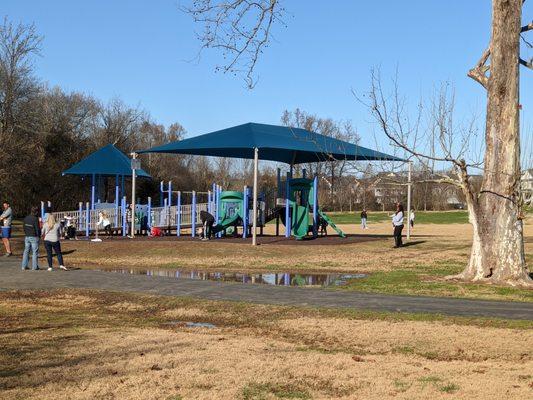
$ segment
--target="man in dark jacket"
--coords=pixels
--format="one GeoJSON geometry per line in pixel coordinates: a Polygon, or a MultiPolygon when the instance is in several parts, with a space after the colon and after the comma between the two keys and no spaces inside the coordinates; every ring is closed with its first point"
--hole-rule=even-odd
{"type": "Polygon", "coordinates": [[[212,232],[212,230],[215,220],[214,216],[206,211],[202,210],[201,212],[200,210],[200,219],[202,223],[203,227],[203,239],[201,240],[209,240],[211,236],[212,232]]]}
{"type": "Polygon", "coordinates": [[[40,222],[38,217],[39,213],[39,209],[36,207],[32,207],[29,215],[24,218],[23,223],[23,227],[25,235],[25,245],[22,262],[22,269],[24,270],[28,269],[29,255],[30,249],[32,252],[32,270],[39,270],[38,261],[39,241],[41,233],[40,226],[40,222]]]}

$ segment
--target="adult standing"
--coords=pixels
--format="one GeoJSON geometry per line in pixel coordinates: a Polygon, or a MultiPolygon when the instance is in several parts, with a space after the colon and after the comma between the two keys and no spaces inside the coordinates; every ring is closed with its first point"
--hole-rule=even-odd
{"type": "Polygon", "coordinates": [[[403,206],[399,203],[397,203],[396,211],[392,218],[392,222],[394,229],[394,236],[395,244],[394,248],[398,248],[402,246],[402,232],[404,225],[404,211],[403,206]]]}
{"type": "Polygon", "coordinates": [[[366,209],[364,208],[361,213],[360,215],[361,221],[361,228],[363,229],[367,229],[367,219],[368,217],[366,209]]]}
{"type": "Polygon", "coordinates": [[[133,204],[131,204],[127,207],[126,212],[126,227],[127,237],[132,237],[131,235],[132,231],[131,230],[132,224],[134,221],[133,208],[133,204]]]}
{"type": "Polygon", "coordinates": [[[39,217],[39,209],[36,207],[32,207],[29,215],[24,218],[23,223],[23,227],[25,235],[25,244],[22,261],[22,269],[24,270],[28,269],[29,255],[30,249],[32,252],[32,270],[39,270],[38,263],[39,241],[40,235],[41,233],[39,217]]]}
{"type": "Polygon", "coordinates": [[[412,228],[414,228],[415,216],[415,210],[413,209],[412,208],[409,216],[409,220],[410,226],[412,228]]]}
{"type": "Polygon", "coordinates": [[[200,219],[202,223],[203,227],[203,239],[201,240],[210,240],[212,233],[213,227],[215,220],[214,216],[208,212],[204,210],[200,210],[200,219]]]}
{"type": "Polygon", "coordinates": [[[13,218],[13,214],[12,210],[8,201],[4,201],[3,206],[3,211],[0,217],[2,239],[6,252],[5,256],[8,257],[12,255],[11,247],[10,243],[11,233],[11,227],[13,218]]]}
{"type": "Polygon", "coordinates": [[[44,240],[44,244],[47,254],[48,267],[48,271],[52,271],[53,261],[53,250],[58,258],[59,265],[59,269],[66,270],[68,269],[64,266],[60,243],[60,223],[57,222],[53,214],[50,213],[46,221],[43,226],[42,235],[44,240]]]}

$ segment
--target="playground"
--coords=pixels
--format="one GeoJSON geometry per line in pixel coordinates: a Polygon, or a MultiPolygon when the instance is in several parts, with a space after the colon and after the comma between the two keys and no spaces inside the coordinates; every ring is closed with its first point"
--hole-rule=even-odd
{"type": "MultiPolygon", "coordinates": [[[[92,180],[89,201],[79,201],[77,208],[65,211],[55,210],[53,204],[47,200],[41,202],[41,218],[48,212],[53,212],[57,219],[73,228],[76,236],[83,234],[87,240],[99,233],[102,214],[109,220],[109,230],[118,236],[146,235],[151,236],[177,236],[188,235],[194,239],[203,227],[201,218],[202,212],[210,214],[214,220],[212,231],[216,238],[232,236],[252,239],[252,244],[257,244],[257,236],[262,235],[268,222],[275,222],[275,235],[300,240],[315,238],[327,227],[341,237],[345,237],[344,233],[319,206],[319,176],[308,176],[306,168],[301,169],[300,176],[296,176],[294,165],[318,163],[333,160],[405,162],[405,160],[343,141],[298,128],[252,123],[248,123],[132,153],[132,160],[111,144],[96,151],[64,171],[62,175],[73,175],[92,180]],[[172,182],[160,182],[159,205],[153,204],[151,195],[141,200],[136,193],[136,180],[141,179],[151,179],[150,175],[141,169],[138,155],[148,153],[192,154],[202,156],[227,157],[253,160],[253,184],[238,190],[234,188],[224,188],[215,182],[207,192],[173,190],[172,182]],[[258,181],[260,153],[262,160],[272,161],[289,165],[285,172],[278,166],[276,189],[269,193],[259,192],[258,181]],[[115,179],[114,201],[109,203],[109,181],[115,179]],[[131,196],[127,196],[125,183],[128,178],[131,182],[131,196]]],[[[410,211],[410,193],[406,207],[410,211]]]]}

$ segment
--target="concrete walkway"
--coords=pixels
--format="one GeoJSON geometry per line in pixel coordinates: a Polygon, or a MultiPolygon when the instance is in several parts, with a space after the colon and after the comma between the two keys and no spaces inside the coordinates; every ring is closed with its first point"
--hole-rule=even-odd
{"type": "Polygon", "coordinates": [[[230,283],[123,274],[90,270],[54,271],[22,271],[18,259],[5,259],[0,261],[0,290],[51,289],[76,288],[131,292],[159,295],[182,296],[213,300],[245,301],[254,303],[335,308],[347,308],[361,310],[440,314],[454,316],[480,317],[533,320],[533,303],[473,300],[411,296],[397,296],[338,290],[230,283]]]}

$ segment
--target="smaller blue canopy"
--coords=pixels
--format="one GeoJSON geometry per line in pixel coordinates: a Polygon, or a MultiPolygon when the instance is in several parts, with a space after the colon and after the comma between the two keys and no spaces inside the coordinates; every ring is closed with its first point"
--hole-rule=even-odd
{"type": "MultiPolygon", "coordinates": [[[[97,175],[109,177],[122,176],[132,176],[131,161],[126,155],[116,148],[112,143],[94,152],[68,169],[62,172],[62,175],[79,175],[84,176],[97,175]]],[[[152,178],[144,170],[140,169],[136,171],[136,177],[152,178]]]]}
{"type": "Polygon", "coordinates": [[[263,160],[277,161],[293,165],[303,163],[336,160],[391,161],[404,161],[403,159],[360,146],[303,129],[255,123],[244,124],[187,139],[140,151],[138,153],[172,153],[211,156],[253,159],[255,147],[259,150],[259,158],[263,160]]]}

